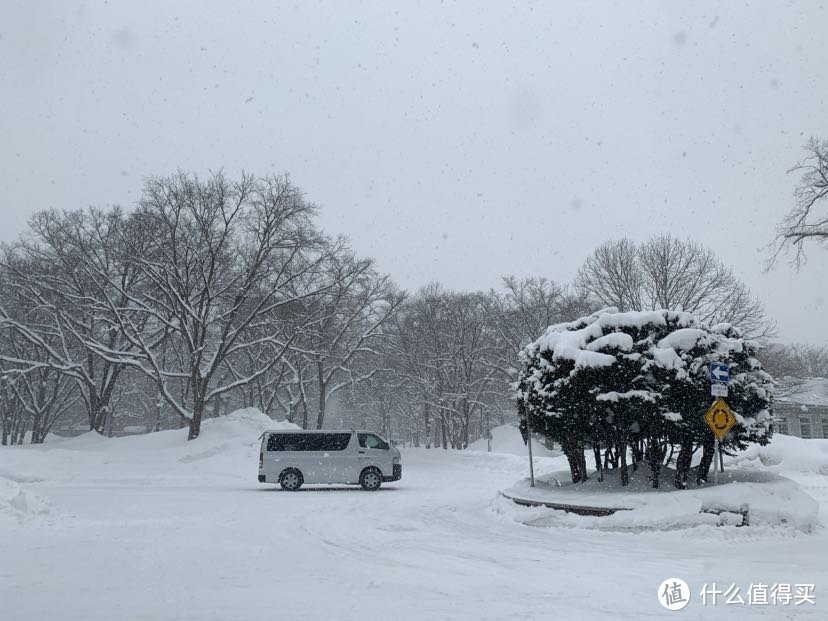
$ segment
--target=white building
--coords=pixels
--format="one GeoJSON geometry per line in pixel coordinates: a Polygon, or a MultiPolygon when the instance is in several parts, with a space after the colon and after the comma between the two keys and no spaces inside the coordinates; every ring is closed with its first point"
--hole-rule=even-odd
{"type": "Polygon", "coordinates": [[[828,378],[811,378],[804,380],[790,380],[786,378],[780,382],[774,404],[774,413],[776,417],[776,432],[806,438],[828,438],[828,378]]]}

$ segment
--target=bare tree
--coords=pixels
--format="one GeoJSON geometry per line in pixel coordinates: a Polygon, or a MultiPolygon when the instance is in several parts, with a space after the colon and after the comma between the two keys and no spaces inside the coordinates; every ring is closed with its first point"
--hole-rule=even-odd
{"type": "Polygon", "coordinates": [[[488,316],[496,333],[498,342],[496,353],[504,379],[512,381],[516,378],[518,354],[527,344],[534,341],[551,325],[580,317],[595,309],[590,303],[587,295],[582,292],[546,279],[531,277],[520,279],[513,276],[503,277],[503,291],[490,291],[486,299],[488,316]]]}
{"type": "Polygon", "coordinates": [[[580,288],[602,304],[617,307],[621,310],[670,309],[690,312],[709,324],[731,323],[752,338],[765,339],[773,334],[775,325],[766,318],[762,305],[742,282],[706,247],[690,240],[681,240],[668,235],[654,236],[637,247],[629,240],[607,242],[598,248],[579,271],[577,281],[580,288]]]}
{"type": "Polygon", "coordinates": [[[502,392],[506,394],[506,386],[495,359],[496,335],[490,315],[486,294],[445,291],[436,283],[419,291],[404,307],[395,328],[395,371],[401,382],[401,390],[407,391],[422,414],[422,428],[427,448],[433,440],[444,447],[463,448],[469,444],[471,420],[492,395],[491,387],[499,381],[502,385],[502,392]]]}
{"type": "MultiPolygon", "coordinates": [[[[93,341],[108,350],[130,348],[119,331],[113,330],[112,317],[95,302],[109,282],[116,282],[121,291],[128,291],[137,283],[137,273],[117,257],[117,243],[124,221],[122,211],[116,209],[67,212],[48,211],[36,214],[30,222],[31,234],[28,239],[4,248],[0,262],[5,284],[5,294],[0,303],[0,326],[8,326],[32,346],[28,351],[37,352],[37,357],[26,362],[30,367],[47,367],[71,377],[75,382],[86,407],[90,429],[103,430],[110,412],[111,401],[121,373],[125,367],[123,362],[99,355],[98,348],[89,346],[93,341]]],[[[112,302],[116,305],[125,303],[122,295],[112,302]]],[[[5,360],[20,364],[24,361],[9,359],[6,354],[5,360]]]]}
{"type": "Polygon", "coordinates": [[[447,362],[445,353],[444,332],[441,328],[445,311],[443,298],[444,290],[435,282],[421,290],[406,303],[399,316],[392,325],[395,369],[404,389],[412,398],[413,404],[421,414],[423,440],[426,448],[431,448],[435,427],[434,422],[444,389],[443,367],[447,362]]]}
{"type": "Polygon", "coordinates": [[[633,241],[623,237],[623,239],[606,242],[597,248],[580,269],[576,279],[576,285],[593,296],[604,305],[617,307],[621,311],[641,309],[645,306],[642,298],[643,274],[639,264],[638,250],[633,241]]]}
{"type": "Polygon", "coordinates": [[[9,354],[21,362],[12,365],[6,360],[0,361],[0,373],[3,377],[4,403],[15,423],[8,427],[18,429],[15,440],[19,443],[23,442],[24,431],[31,431],[31,444],[41,444],[56,422],[77,403],[80,397],[75,383],[71,377],[47,365],[32,365],[30,361],[39,358],[39,353],[32,351],[33,345],[14,332],[7,330],[6,338],[2,339],[2,346],[9,354]]]}
{"type": "Polygon", "coordinates": [[[17,430],[22,424],[22,413],[17,403],[15,394],[10,385],[10,378],[2,369],[2,365],[0,365],[0,445],[16,444],[17,430]]]}
{"type": "Polygon", "coordinates": [[[828,183],[828,141],[812,137],[806,146],[807,157],[790,169],[788,173],[801,173],[801,179],[794,191],[794,205],[778,226],[773,251],[769,265],[770,268],[782,253],[789,251],[793,253],[792,262],[798,269],[805,259],[805,243],[809,241],[825,244],[828,240],[828,183]]]}
{"type": "Polygon", "coordinates": [[[319,269],[330,255],[339,251],[340,245],[328,243],[311,225],[315,209],[285,177],[256,178],[246,174],[233,183],[217,172],[204,181],[181,172],[171,177],[150,179],[122,240],[123,259],[141,276],[144,286],[130,291],[109,280],[109,289],[94,301],[114,319],[112,327],[124,336],[131,348],[113,349],[98,341],[88,343],[101,357],[137,368],[153,379],[165,401],[189,427],[189,439],[197,438],[208,403],[229,392],[241,388],[279,365],[295,334],[286,333],[283,328],[296,326],[282,321],[281,312],[294,302],[321,294],[338,283],[325,281],[316,288],[296,293],[292,286],[296,280],[319,269]],[[274,344],[276,353],[258,361],[254,368],[241,375],[228,372],[248,350],[266,343],[274,344]],[[166,365],[158,353],[163,342],[172,342],[175,355],[168,355],[166,365]],[[135,238],[148,241],[137,249],[132,243],[135,238]],[[263,334],[255,329],[266,324],[270,328],[263,334]]]}
{"type": "Polygon", "coordinates": [[[470,440],[470,425],[473,414],[481,408],[492,384],[496,381],[506,387],[500,375],[500,366],[495,362],[497,341],[492,319],[488,314],[486,294],[481,293],[461,293],[448,296],[446,325],[449,348],[448,364],[444,367],[448,391],[442,402],[452,408],[447,411],[445,406],[441,411],[451,415],[444,418],[451,433],[451,440],[453,448],[467,448],[470,440]]]}
{"type": "Polygon", "coordinates": [[[809,344],[784,344],[774,343],[762,350],[760,357],[764,368],[775,377],[781,378],[788,377],[803,379],[811,377],[828,377],[828,346],[824,346],[809,344]]]}

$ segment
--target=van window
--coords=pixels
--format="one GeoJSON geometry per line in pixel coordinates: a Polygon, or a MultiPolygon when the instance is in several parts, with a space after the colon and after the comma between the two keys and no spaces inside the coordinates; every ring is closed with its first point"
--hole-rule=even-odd
{"type": "Polygon", "coordinates": [[[288,434],[269,434],[267,445],[267,451],[342,451],[346,449],[350,441],[351,433],[336,433],[314,434],[292,433],[288,434]]]}
{"type": "Polygon", "coordinates": [[[388,450],[389,448],[388,444],[383,440],[374,434],[358,434],[359,446],[365,448],[388,450]]]}

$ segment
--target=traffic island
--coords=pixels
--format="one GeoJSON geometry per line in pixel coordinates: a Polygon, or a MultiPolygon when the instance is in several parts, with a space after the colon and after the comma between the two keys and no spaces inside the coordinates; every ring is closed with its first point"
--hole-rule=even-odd
{"type": "Polygon", "coordinates": [[[620,484],[620,475],[617,470],[606,471],[602,483],[593,472],[587,482],[572,483],[567,470],[536,478],[536,487],[531,487],[527,478],[500,492],[500,499],[495,502],[495,510],[528,525],[539,527],[567,526],[614,531],[676,530],[707,526],[738,527],[771,527],[788,528],[808,533],[818,525],[818,503],[793,481],[773,473],[761,471],[733,470],[722,473],[718,486],[711,481],[682,490],[664,484],[665,480],[672,480],[673,473],[668,469],[662,470],[662,488],[651,488],[647,464],[640,464],[636,471],[630,471],[630,484],[623,488],[620,484]]]}

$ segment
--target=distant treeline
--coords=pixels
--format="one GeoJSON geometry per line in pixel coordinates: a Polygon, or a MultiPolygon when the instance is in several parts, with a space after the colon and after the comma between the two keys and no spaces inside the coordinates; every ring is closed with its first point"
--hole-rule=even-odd
{"type": "Polygon", "coordinates": [[[273,418],[290,420],[304,427],[351,425],[374,428],[391,437],[431,446],[463,448],[497,424],[517,420],[511,386],[517,375],[517,353],[552,324],[568,321],[607,305],[626,310],[669,308],[691,312],[707,323],[730,322],[753,338],[767,339],[774,330],[754,296],[711,251],[694,242],[661,235],[640,244],[624,239],[603,243],[587,260],[572,284],[538,277],[505,277],[498,289],[485,292],[450,291],[434,283],[410,295],[402,291],[367,258],[360,258],[345,239],[322,234],[317,222],[317,209],[286,176],[228,178],[219,172],[204,179],[185,173],[147,180],[137,207],[39,212],[32,217],[28,232],[0,252],[0,415],[3,443],[41,442],[59,419],[83,417],[90,430],[106,433],[115,422],[152,428],[188,427],[190,439],[198,437],[202,420],[241,407],[257,407],[273,418]]]}

